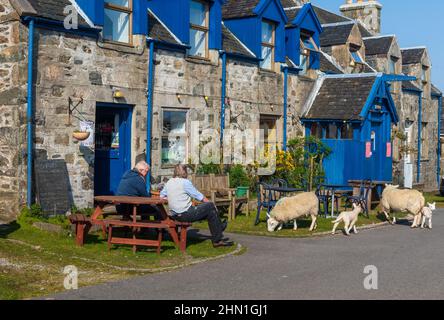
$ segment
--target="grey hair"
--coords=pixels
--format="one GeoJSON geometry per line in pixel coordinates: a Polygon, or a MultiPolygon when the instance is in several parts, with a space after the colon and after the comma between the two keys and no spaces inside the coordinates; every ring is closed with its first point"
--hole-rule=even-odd
{"type": "Polygon", "coordinates": [[[150,167],[147,162],[143,161],[139,161],[135,166],[135,168],[139,173],[143,170],[147,168],[150,169],[150,167]]]}

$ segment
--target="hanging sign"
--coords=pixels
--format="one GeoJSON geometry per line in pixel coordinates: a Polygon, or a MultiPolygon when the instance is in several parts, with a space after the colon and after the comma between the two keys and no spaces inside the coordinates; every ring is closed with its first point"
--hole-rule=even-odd
{"type": "Polygon", "coordinates": [[[387,150],[386,157],[390,158],[391,156],[392,158],[392,146],[391,142],[388,142],[387,145],[387,150]]]}
{"type": "Polygon", "coordinates": [[[371,158],[372,154],[372,143],[370,142],[366,142],[366,158],[371,158]]]}
{"type": "Polygon", "coordinates": [[[94,135],[95,123],[92,121],[80,121],[80,130],[83,132],[90,132],[90,134],[89,138],[84,141],[81,142],[80,145],[86,147],[94,147],[94,135]]]}

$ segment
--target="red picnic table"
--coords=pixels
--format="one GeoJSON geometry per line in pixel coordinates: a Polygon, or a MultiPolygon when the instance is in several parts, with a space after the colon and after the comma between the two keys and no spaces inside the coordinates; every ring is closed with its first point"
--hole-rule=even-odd
{"type": "Polygon", "coordinates": [[[157,247],[157,253],[160,254],[162,238],[162,229],[167,230],[175,244],[184,253],[186,249],[187,230],[191,225],[191,223],[183,223],[171,219],[168,215],[164,205],[168,204],[167,200],[156,197],[147,198],[143,197],[113,196],[98,196],[94,198],[96,205],[95,210],[90,219],[82,215],[74,215],[70,217],[71,223],[76,224],[76,241],[78,245],[83,246],[86,237],[92,225],[97,225],[101,226],[105,237],[108,231],[108,243],[110,247],[113,244],[125,244],[133,246],[133,251],[136,251],[138,245],[142,246],[157,247]],[[103,219],[105,206],[126,205],[133,209],[127,214],[133,218],[130,221],[121,219],[103,219]],[[139,214],[137,208],[143,205],[150,205],[155,206],[160,210],[161,220],[153,221],[138,221],[137,218],[139,214]],[[157,230],[158,234],[157,240],[137,239],[137,231],[141,229],[153,229],[157,230]],[[119,238],[113,236],[113,227],[131,227],[133,231],[131,238],[119,238]]]}

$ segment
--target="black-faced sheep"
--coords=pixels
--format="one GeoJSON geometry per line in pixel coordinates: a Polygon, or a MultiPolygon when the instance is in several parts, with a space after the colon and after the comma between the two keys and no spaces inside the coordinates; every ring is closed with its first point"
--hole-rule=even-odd
{"type": "Polygon", "coordinates": [[[267,222],[269,232],[274,232],[279,225],[278,231],[282,229],[284,223],[291,221],[294,221],[294,230],[297,230],[297,219],[306,216],[312,216],[312,221],[310,231],[313,231],[317,226],[316,222],[319,210],[319,204],[317,196],[313,191],[308,193],[302,193],[295,196],[281,199],[276,205],[270,213],[270,217],[267,222]]]}

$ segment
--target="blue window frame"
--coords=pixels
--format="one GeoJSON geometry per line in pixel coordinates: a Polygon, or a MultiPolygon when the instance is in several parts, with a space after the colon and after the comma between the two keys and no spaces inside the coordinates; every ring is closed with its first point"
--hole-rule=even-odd
{"type": "Polygon", "coordinates": [[[363,64],[364,62],[360,55],[358,51],[351,51],[352,61],[355,63],[359,64],[363,64]]]}
{"type": "Polygon", "coordinates": [[[105,0],[104,19],[103,38],[108,41],[120,43],[132,44],[132,0],[105,0]]]}
{"type": "Polygon", "coordinates": [[[302,70],[299,73],[303,75],[307,73],[310,68],[310,60],[311,52],[319,52],[319,49],[317,45],[310,34],[305,32],[301,31],[300,48],[300,65],[299,65],[302,70]]]}
{"type": "Polygon", "coordinates": [[[264,69],[273,69],[274,65],[275,40],[275,24],[271,22],[263,20],[261,30],[262,28],[261,39],[261,58],[263,59],[260,64],[260,67],[264,69]]]}
{"type": "Polygon", "coordinates": [[[198,57],[203,58],[208,58],[208,45],[209,23],[209,7],[208,3],[200,1],[195,0],[190,2],[190,44],[191,48],[187,51],[189,55],[198,57]]]}

